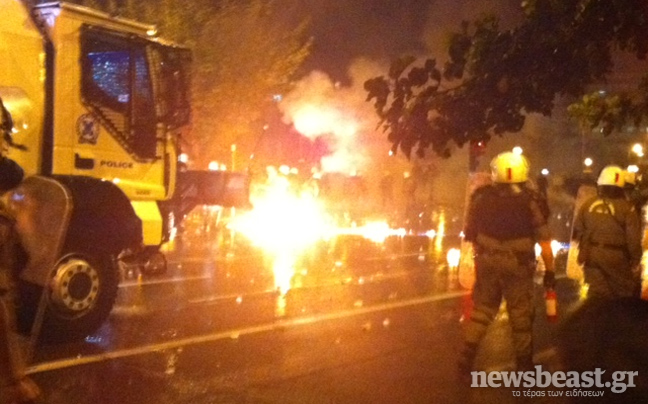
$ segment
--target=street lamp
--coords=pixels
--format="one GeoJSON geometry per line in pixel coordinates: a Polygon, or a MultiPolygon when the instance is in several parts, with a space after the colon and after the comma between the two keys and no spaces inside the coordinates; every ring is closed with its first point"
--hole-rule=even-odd
{"type": "Polygon", "coordinates": [[[584,166],[584,172],[587,173],[591,173],[592,171],[593,160],[591,158],[587,157],[588,158],[585,158],[583,162],[584,166]]]}
{"type": "Polygon", "coordinates": [[[639,157],[643,157],[644,156],[644,152],[643,147],[641,144],[637,143],[635,144],[634,144],[631,150],[634,153],[639,157]]]}
{"type": "Polygon", "coordinates": [[[522,155],[523,153],[523,149],[519,146],[515,146],[512,150],[513,153],[517,155],[522,155]]]}
{"type": "Polygon", "coordinates": [[[631,148],[629,155],[629,163],[637,166],[637,173],[643,168],[645,168],[646,161],[644,160],[645,156],[643,144],[639,143],[635,143],[631,148]]]}

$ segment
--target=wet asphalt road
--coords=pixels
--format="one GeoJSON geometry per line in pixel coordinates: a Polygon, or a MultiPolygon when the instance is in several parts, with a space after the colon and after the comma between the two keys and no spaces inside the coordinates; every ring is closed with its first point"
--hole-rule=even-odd
{"type": "MultiPolygon", "coordinates": [[[[239,261],[230,258],[211,260],[178,255],[170,257],[170,272],[162,277],[125,279],[120,288],[118,303],[109,320],[97,333],[78,343],[38,347],[30,372],[45,392],[47,404],[100,404],[315,403],[460,403],[520,402],[507,389],[476,389],[459,383],[455,372],[457,355],[461,345],[461,318],[464,313],[467,293],[457,283],[456,276],[445,268],[417,258],[402,265],[365,266],[361,271],[334,269],[331,273],[306,275],[284,296],[274,288],[271,274],[263,270],[261,261],[239,261]]],[[[506,319],[503,315],[491,329],[478,360],[478,367],[486,369],[507,369],[513,362],[506,319]]],[[[547,324],[540,315],[535,325],[536,358],[550,365],[553,360],[551,346],[555,324],[547,324]]],[[[538,307],[542,309],[541,287],[538,287],[538,307]]]]}

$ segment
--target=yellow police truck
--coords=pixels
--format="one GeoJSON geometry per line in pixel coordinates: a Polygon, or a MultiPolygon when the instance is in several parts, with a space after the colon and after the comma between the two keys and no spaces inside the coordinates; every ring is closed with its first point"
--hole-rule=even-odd
{"type": "Polygon", "coordinates": [[[120,263],[137,264],[144,270],[154,271],[167,264],[158,249],[168,238],[172,217],[177,221],[196,204],[242,205],[247,202],[247,177],[232,172],[186,171],[178,161],[180,139],[188,128],[190,120],[189,89],[190,50],[158,38],[155,26],[113,16],[84,7],[60,2],[34,5],[18,0],[0,0],[0,97],[13,123],[11,142],[22,147],[9,148],[8,156],[22,166],[27,176],[22,185],[8,196],[8,203],[14,211],[28,259],[20,274],[20,315],[22,328],[29,329],[39,323],[43,338],[58,341],[81,338],[93,332],[105,321],[115,303],[120,277],[120,263]]]}

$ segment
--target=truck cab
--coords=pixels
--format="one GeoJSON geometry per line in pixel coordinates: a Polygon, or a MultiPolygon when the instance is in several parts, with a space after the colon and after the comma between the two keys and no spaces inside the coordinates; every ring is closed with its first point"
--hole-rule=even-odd
{"type": "MultiPolygon", "coordinates": [[[[26,145],[27,151],[13,150],[9,156],[21,165],[28,174],[90,177],[113,182],[128,198],[144,224],[144,244],[155,245],[162,241],[162,221],[156,201],[170,199],[174,193],[177,156],[176,143],[188,126],[190,117],[188,72],[190,59],[190,50],[158,40],[155,26],[113,17],[87,8],[65,3],[49,3],[36,6],[31,10],[33,19],[45,42],[45,47],[27,52],[16,51],[23,56],[16,63],[16,68],[33,63],[34,76],[45,82],[35,88],[35,96],[27,97],[28,103],[45,116],[35,121],[43,124],[32,126],[29,122],[14,135],[14,141],[26,145]]],[[[6,97],[9,110],[13,99],[24,102],[17,91],[15,97],[6,97]]]]}
{"type": "Polygon", "coordinates": [[[228,172],[182,172],[178,166],[179,145],[190,124],[189,76],[191,53],[188,49],[158,38],[156,26],[113,16],[81,6],[58,2],[30,6],[19,0],[0,0],[3,17],[0,21],[0,50],[3,56],[3,67],[0,71],[0,97],[12,120],[11,142],[22,147],[9,148],[7,156],[22,166],[28,177],[24,184],[8,196],[9,204],[17,216],[23,241],[34,257],[21,273],[21,296],[25,323],[33,325],[38,317],[38,301],[47,301],[42,330],[45,337],[54,340],[65,340],[84,337],[99,327],[109,314],[116,298],[120,262],[148,262],[169,235],[168,217],[175,216],[177,222],[187,210],[200,203],[219,204],[233,206],[246,203],[246,176],[228,172]],[[48,221],[60,238],[57,242],[45,240],[41,229],[48,221]],[[232,198],[231,187],[239,196],[232,198]]]}

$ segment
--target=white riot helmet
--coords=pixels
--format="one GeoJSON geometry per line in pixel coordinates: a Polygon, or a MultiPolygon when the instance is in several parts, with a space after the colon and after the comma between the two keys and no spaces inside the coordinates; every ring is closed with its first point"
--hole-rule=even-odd
{"type": "Polygon", "coordinates": [[[528,181],[529,165],[528,160],[520,154],[511,152],[504,152],[496,156],[491,162],[491,173],[493,182],[500,183],[520,183],[528,181]]]}
{"type": "Polygon", "coordinates": [[[625,184],[625,174],[624,170],[620,167],[615,165],[609,165],[604,167],[600,173],[597,181],[597,185],[602,186],[613,186],[622,188],[625,184]]]}

